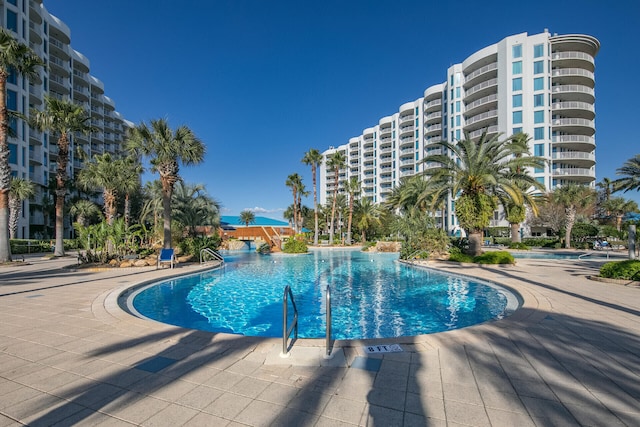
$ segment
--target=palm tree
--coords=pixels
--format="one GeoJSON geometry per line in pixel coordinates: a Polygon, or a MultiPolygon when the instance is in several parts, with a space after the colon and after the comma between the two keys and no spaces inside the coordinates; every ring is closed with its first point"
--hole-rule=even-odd
{"type": "Polygon", "coordinates": [[[575,223],[578,210],[586,207],[590,205],[594,199],[594,191],[588,187],[572,183],[554,190],[551,196],[554,202],[564,207],[565,215],[565,248],[571,248],[570,241],[571,231],[575,223]]]}
{"type": "Polygon", "coordinates": [[[360,182],[357,177],[353,176],[347,182],[346,189],[349,195],[349,213],[347,231],[347,238],[346,243],[351,246],[352,240],[351,232],[352,230],[352,224],[354,208],[354,200],[356,196],[360,193],[361,187],[360,182]]]}
{"type": "Polygon", "coordinates": [[[604,177],[601,182],[596,183],[596,187],[597,187],[603,191],[604,195],[604,200],[605,202],[609,200],[611,196],[612,190],[613,182],[610,178],[604,177]]]}
{"type": "Polygon", "coordinates": [[[101,214],[100,210],[96,204],[91,201],[84,199],[80,199],[71,205],[70,210],[70,214],[76,217],[76,223],[80,224],[82,227],[86,227],[88,223],[89,218],[97,216],[101,214]]]}
{"type": "Polygon", "coordinates": [[[344,168],[346,163],[346,157],[343,151],[335,151],[328,160],[327,165],[334,173],[334,184],[333,201],[331,214],[330,231],[329,244],[333,245],[334,234],[335,218],[337,195],[339,187],[339,175],[340,169],[344,168]]]}
{"type": "Polygon", "coordinates": [[[365,197],[356,201],[354,209],[356,220],[356,224],[361,232],[362,243],[366,243],[366,232],[375,225],[381,225],[381,220],[380,218],[382,213],[378,205],[373,204],[371,200],[365,197]]]}
{"type": "Polygon", "coordinates": [[[201,184],[192,185],[180,180],[175,187],[172,200],[172,205],[173,219],[179,223],[187,229],[190,236],[195,236],[198,226],[216,225],[219,224],[219,218],[220,204],[214,199],[207,194],[205,186],[201,184]]]}
{"type": "Polygon", "coordinates": [[[621,229],[622,220],[625,214],[637,211],[638,207],[636,201],[624,199],[623,197],[613,197],[603,204],[605,208],[616,220],[616,228],[619,232],[621,229]]]}
{"type": "Polygon", "coordinates": [[[302,160],[303,163],[311,166],[313,187],[314,207],[314,245],[318,246],[319,224],[318,214],[317,191],[317,169],[322,163],[323,157],[321,153],[316,149],[311,148],[310,150],[306,152],[302,160]]]}
{"type": "Polygon", "coordinates": [[[299,219],[298,210],[298,200],[299,196],[298,194],[301,190],[303,186],[302,179],[299,174],[295,173],[288,176],[285,185],[291,188],[292,193],[293,197],[293,224],[294,232],[298,233],[298,223],[299,219]]]}
{"type": "Polygon", "coordinates": [[[0,263],[11,261],[11,254],[9,238],[9,196],[11,177],[11,168],[9,164],[9,157],[10,153],[8,144],[9,126],[9,113],[6,102],[6,88],[7,80],[10,74],[16,73],[30,79],[35,78],[38,74],[38,67],[43,66],[43,61],[26,45],[19,42],[5,28],[0,28],[0,263]]]}
{"type": "Polygon", "coordinates": [[[94,156],[94,160],[86,164],[85,168],[80,171],[77,181],[80,187],[87,189],[91,189],[102,188],[103,192],[104,210],[106,220],[108,225],[112,225],[116,215],[117,192],[121,186],[121,177],[123,174],[123,160],[113,160],[109,153],[103,154],[94,156]]]}
{"type": "Polygon", "coordinates": [[[68,180],[67,167],[69,159],[69,136],[76,132],[87,134],[96,130],[90,123],[90,117],[83,107],[72,102],[45,96],[45,111],[32,109],[30,121],[33,127],[41,131],[48,131],[59,135],[57,142],[58,148],[56,178],[56,199],[55,206],[56,212],[55,235],[56,233],[54,256],[64,256],[63,236],[64,232],[64,205],[67,192],[67,184],[68,180]]]}
{"type": "Polygon", "coordinates": [[[180,179],[179,172],[179,164],[190,165],[202,162],[204,158],[205,147],[202,141],[196,137],[192,130],[185,126],[180,126],[173,132],[165,119],[151,120],[150,127],[144,122],[132,129],[128,143],[128,149],[134,153],[138,153],[151,158],[152,171],[159,173],[162,186],[163,220],[163,247],[167,249],[171,248],[171,200],[175,183],[180,179]]]}
{"type": "Polygon", "coordinates": [[[623,175],[623,177],[616,180],[613,183],[614,192],[622,191],[625,192],[632,190],[640,191],[640,154],[636,154],[635,156],[624,163],[622,167],[616,170],[616,175],[623,175]]]}
{"type": "Polygon", "coordinates": [[[9,195],[9,210],[10,214],[9,221],[9,228],[10,238],[15,239],[17,228],[19,218],[22,212],[22,201],[34,197],[35,193],[35,186],[31,181],[20,178],[13,178],[11,181],[9,195]]]}
{"type": "Polygon", "coordinates": [[[240,212],[240,220],[247,228],[251,223],[255,223],[255,213],[249,210],[244,210],[240,212]]]}
{"type": "Polygon", "coordinates": [[[432,196],[436,200],[443,200],[448,194],[458,196],[455,205],[455,213],[462,227],[467,233],[469,240],[469,255],[480,255],[483,229],[488,226],[498,201],[504,205],[510,200],[517,204],[522,204],[524,199],[521,187],[537,185],[535,179],[526,173],[526,167],[542,167],[545,161],[540,157],[524,155],[529,153],[520,144],[512,144],[510,140],[498,140],[499,136],[488,138],[485,131],[476,142],[466,134],[464,139],[454,143],[443,141],[434,144],[442,149],[443,153],[451,152],[455,155],[437,154],[426,156],[423,162],[435,164],[437,168],[429,168],[423,173],[430,177],[432,196]]]}
{"type": "Polygon", "coordinates": [[[123,169],[122,172],[120,186],[120,190],[124,192],[125,196],[124,207],[124,221],[126,226],[128,227],[130,223],[131,209],[131,194],[135,192],[140,188],[141,182],[140,177],[143,171],[143,168],[138,159],[132,156],[128,156],[122,160],[123,169]]]}

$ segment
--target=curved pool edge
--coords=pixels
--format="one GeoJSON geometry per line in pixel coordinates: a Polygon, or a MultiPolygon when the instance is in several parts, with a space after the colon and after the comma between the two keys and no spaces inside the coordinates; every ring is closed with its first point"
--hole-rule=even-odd
{"type": "MultiPolygon", "coordinates": [[[[439,268],[433,265],[425,266],[412,265],[419,268],[426,268],[482,282],[499,288],[503,288],[517,299],[518,305],[502,318],[489,320],[461,328],[427,334],[386,338],[356,339],[333,340],[333,348],[349,349],[362,346],[399,344],[410,347],[402,350],[411,352],[437,347],[436,342],[464,339],[462,341],[474,340],[474,330],[492,325],[508,325],[510,319],[521,321],[530,315],[518,316],[520,309],[526,306],[530,306],[520,290],[496,280],[483,278],[477,276],[450,271],[446,268],[439,268]]],[[[180,277],[185,277],[222,267],[198,267],[188,272],[180,271],[160,278],[146,279],[136,283],[123,285],[112,289],[105,298],[105,307],[111,316],[124,320],[135,322],[141,326],[184,331],[194,331],[214,337],[225,339],[247,339],[255,342],[270,343],[279,346],[282,341],[280,337],[264,337],[206,331],[173,325],[148,318],[128,309],[126,299],[131,297],[135,291],[162,281],[180,277]]],[[[325,348],[326,342],[325,338],[297,338],[295,347],[325,348]]],[[[533,306],[537,307],[540,301],[534,297],[533,306]]]]}

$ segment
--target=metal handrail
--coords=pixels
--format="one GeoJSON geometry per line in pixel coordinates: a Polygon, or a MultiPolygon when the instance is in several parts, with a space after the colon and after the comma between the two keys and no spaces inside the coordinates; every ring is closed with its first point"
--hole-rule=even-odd
{"type": "Polygon", "coordinates": [[[288,341],[292,331],[296,331],[293,339],[291,342],[291,346],[297,340],[298,334],[298,312],[293,295],[293,294],[289,285],[287,285],[284,290],[283,303],[283,343],[281,357],[289,357],[289,350],[288,341]],[[288,312],[288,300],[290,297],[294,312],[294,316],[292,324],[287,328],[288,312]]]}
{"type": "Polygon", "coordinates": [[[205,262],[204,255],[208,255],[219,261],[223,264],[225,262],[223,257],[218,253],[209,248],[202,248],[200,252],[200,264],[202,264],[205,262]]]}
{"type": "Polygon", "coordinates": [[[332,321],[331,296],[331,290],[329,285],[327,285],[326,290],[326,356],[329,357],[331,356],[331,349],[332,321]]]}
{"type": "Polygon", "coordinates": [[[415,251],[406,258],[408,262],[414,263],[411,261],[415,261],[417,259],[416,256],[420,253],[424,252],[424,250],[422,249],[415,251]]]}

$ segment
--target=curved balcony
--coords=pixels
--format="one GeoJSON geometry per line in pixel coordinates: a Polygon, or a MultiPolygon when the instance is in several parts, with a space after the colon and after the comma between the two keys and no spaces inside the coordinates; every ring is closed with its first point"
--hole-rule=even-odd
{"type": "Polygon", "coordinates": [[[71,57],[69,53],[69,46],[64,44],[58,40],[50,36],[49,41],[50,54],[59,57],[64,60],[69,60],[71,57]]]}
{"type": "Polygon", "coordinates": [[[468,115],[473,115],[477,114],[494,109],[497,105],[498,101],[498,97],[497,94],[492,94],[476,100],[470,103],[465,105],[465,113],[468,115]]]}
{"type": "Polygon", "coordinates": [[[399,148],[412,147],[415,142],[415,137],[411,136],[412,137],[407,137],[401,138],[399,146],[401,147],[399,148]]]}
{"type": "Polygon", "coordinates": [[[424,110],[425,112],[436,111],[440,111],[442,107],[442,100],[443,99],[439,98],[426,102],[424,105],[424,110]]]}
{"type": "Polygon", "coordinates": [[[406,114],[408,115],[400,116],[399,121],[400,124],[415,120],[415,115],[413,114],[406,114]]]}
{"type": "Polygon", "coordinates": [[[49,77],[50,87],[54,90],[56,90],[60,92],[68,92],[69,88],[68,79],[66,79],[58,75],[53,74],[49,77]]]}
{"type": "Polygon", "coordinates": [[[567,68],[575,67],[578,68],[583,68],[594,72],[595,66],[594,57],[584,52],[576,51],[563,51],[561,52],[554,52],[552,55],[552,67],[567,68]]]}
{"type": "Polygon", "coordinates": [[[576,135],[566,134],[552,137],[552,142],[555,147],[561,147],[566,149],[586,152],[590,152],[596,148],[595,140],[592,136],[582,135],[576,135]]]}
{"type": "Polygon", "coordinates": [[[557,102],[552,104],[552,109],[553,113],[561,112],[563,116],[567,116],[591,120],[595,119],[595,109],[593,105],[589,103],[576,101],[574,102],[557,102]]]}
{"type": "Polygon", "coordinates": [[[435,111],[424,115],[426,116],[425,117],[425,123],[429,124],[432,123],[440,122],[442,119],[442,112],[440,111],[435,111]]]}
{"type": "Polygon", "coordinates": [[[41,6],[41,2],[37,1],[29,1],[29,15],[30,21],[40,24],[42,23],[41,6]]]}
{"type": "Polygon", "coordinates": [[[425,136],[433,135],[437,134],[441,134],[442,129],[442,125],[440,124],[433,124],[431,125],[426,127],[425,130],[425,136]]]}
{"type": "Polygon", "coordinates": [[[39,86],[35,86],[30,84],[29,87],[29,104],[32,105],[41,105],[42,103],[42,94],[41,87],[39,86]]]}
{"type": "Polygon", "coordinates": [[[571,181],[584,183],[585,182],[590,182],[595,180],[595,172],[588,168],[556,168],[552,170],[552,177],[555,179],[565,179],[571,181]]]}
{"type": "Polygon", "coordinates": [[[89,92],[87,88],[82,86],[76,85],[74,85],[73,91],[74,99],[76,99],[82,101],[88,101],[89,99],[89,92]]]}
{"type": "Polygon", "coordinates": [[[380,167],[384,169],[384,165],[388,165],[392,164],[393,161],[392,156],[386,156],[380,158],[380,167]]]}
{"type": "Polygon", "coordinates": [[[491,110],[486,112],[469,117],[465,121],[465,129],[469,129],[474,130],[479,127],[486,127],[493,122],[494,122],[498,115],[498,110],[491,110]]]}
{"type": "Polygon", "coordinates": [[[556,152],[552,153],[552,159],[555,161],[561,161],[562,163],[569,164],[579,167],[584,168],[589,168],[595,164],[595,156],[592,152],[570,151],[565,151],[563,152],[556,152]]]}
{"type": "Polygon", "coordinates": [[[381,146],[379,150],[380,154],[389,153],[393,151],[392,147],[389,143],[388,145],[382,146],[381,146]]]}
{"type": "Polygon", "coordinates": [[[552,122],[553,130],[569,134],[585,135],[592,136],[595,132],[595,126],[593,121],[591,120],[579,118],[562,118],[558,119],[553,119],[552,122]]]}
{"type": "Polygon", "coordinates": [[[483,97],[491,94],[496,93],[497,89],[498,81],[496,77],[491,79],[483,82],[474,86],[467,90],[466,90],[464,99],[466,104],[467,103],[471,102],[483,97]]]}
{"type": "Polygon", "coordinates": [[[66,67],[67,67],[68,63],[59,58],[54,56],[50,56],[49,60],[50,68],[50,75],[55,74],[53,73],[60,75],[64,77],[69,77],[70,74],[66,67]]]}
{"type": "Polygon", "coordinates": [[[400,128],[400,135],[407,135],[412,134],[415,129],[415,127],[412,123],[411,125],[405,126],[400,128]]]}
{"type": "Polygon", "coordinates": [[[379,129],[380,137],[382,137],[382,135],[386,135],[391,134],[392,130],[391,126],[383,128],[382,127],[379,129]]]}
{"type": "Polygon", "coordinates": [[[595,101],[595,92],[593,88],[582,85],[558,85],[552,87],[553,102],[560,101],[574,101],[585,102],[593,104],[595,101]]]}
{"type": "Polygon", "coordinates": [[[494,62],[473,71],[465,76],[465,82],[463,86],[465,89],[473,86],[483,81],[493,78],[497,77],[497,73],[498,66],[497,62],[494,62]]]}
{"type": "Polygon", "coordinates": [[[356,157],[356,159],[359,155],[359,150],[357,149],[355,149],[350,151],[350,157],[356,157]]]}
{"type": "Polygon", "coordinates": [[[498,132],[498,128],[497,124],[492,126],[487,127],[489,128],[482,128],[468,133],[469,138],[472,139],[478,138],[485,132],[487,133],[487,137],[495,136],[498,132]]]}
{"type": "Polygon", "coordinates": [[[554,83],[563,84],[575,84],[587,86],[593,88],[595,85],[595,77],[593,72],[582,68],[563,68],[561,69],[553,69],[551,73],[552,77],[554,83]]]}
{"type": "Polygon", "coordinates": [[[35,43],[33,44],[39,45],[43,43],[43,39],[40,35],[40,25],[35,24],[34,22],[30,22],[29,24],[29,28],[30,42],[35,43]]]}

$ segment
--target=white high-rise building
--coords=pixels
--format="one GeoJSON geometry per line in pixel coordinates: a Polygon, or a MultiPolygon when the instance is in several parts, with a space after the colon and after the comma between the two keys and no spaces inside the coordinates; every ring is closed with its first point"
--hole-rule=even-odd
{"type": "MultiPolygon", "coordinates": [[[[362,135],[350,139],[348,143],[323,151],[324,161],[320,171],[320,202],[325,204],[338,184],[340,192],[349,178],[356,175],[362,184],[361,197],[366,197],[377,203],[382,203],[402,178],[421,172],[428,166],[420,160],[438,150],[432,144],[444,140],[454,142],[464,138],[466,132],[471,138],[476,138],[486,131],[490,136],[500,134],[504,137],[523,132],[530,136],[531,153],[548,159],[548,165],[543,169],[531,170],[532,175],[548,189],[571,182],[593,186],[595,182],[595,98],[594,59],[600,47],[598,39],[587,35],[553,35],[546,31],[532,36],[524,33],[511,36],[476,52],[463,61],[448,68],[445,81],[427,88],[422,97],[401,106],[397,113],[380,119],[377,125],[364,130],[362,135]],[[344,152],[347,160],[345,169],[340,171],[338,183],[327,165],[328,158],[337,150],[344,152]]],[[[450,208],[444,224],[451,232],[456,226],[456,220],[450,208]]],[[[500,218],[496,217],[491,225],[498,225],[500,218]]]]}
{"type": "MultiPolygon", "coordinates": [[[[94,154],[110,153],[116,156],[121,153],[126,128],[133,125],[127,121],[115,109],[115,102],[106,96],[103,83],[90,73],[90,60],[71,47],[71,31],[60,19],[48,13],[41,0],[6,0],[0,3],[0,25],[10,31],[17,40],[31,47],[44,61],[46,65],[38,69],[38,77],[30,81],[22,77],[10,76],[7,85],[7,108],[28,115],[31,108],[43,109],[45,95],[72,101],[84,107],[91,116],[91,124],[100,130],[87,136],[79,134],[71,136],[69,176],[73,178],[85,163],[77,154],[77,148],[82,149],[90,159],[94,154]]],[[[33,130],[22,120],[15,120],[10,123],[16,136],[9,138],[10,156],[9,162],[14,176],[28,179],[37,184],[38,190],[33,202],[25,201],[17,232],[17,238],[40,237],[44,235],[46,223],[41,204],[43,189],[56,174],[57,150],[55,136],[33,130]]]]}

